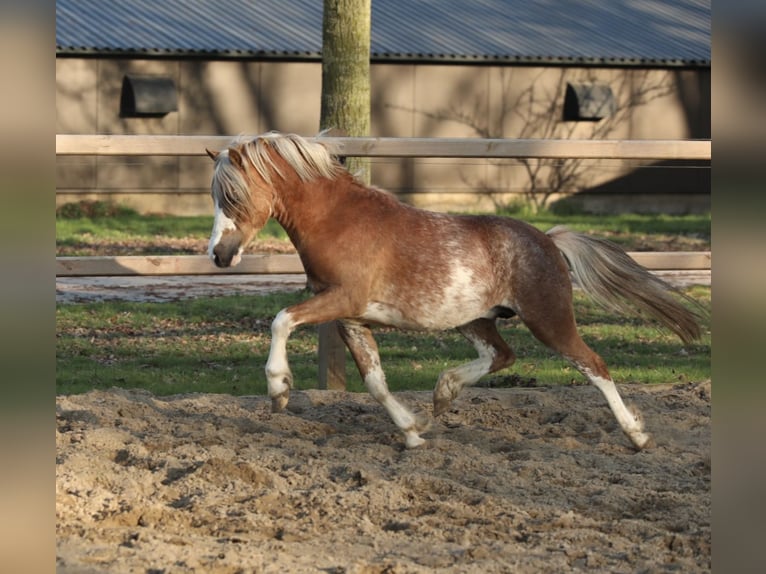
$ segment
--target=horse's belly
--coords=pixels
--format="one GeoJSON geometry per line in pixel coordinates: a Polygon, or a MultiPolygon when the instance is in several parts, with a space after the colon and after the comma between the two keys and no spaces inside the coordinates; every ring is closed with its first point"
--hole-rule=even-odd
{"type": "MultiPolygon", "coordinates": [[[[497,316],[493,309],[507,303],[503,299],[508,295],[497,291],[492,275],[486,271],[489,265],[479,265],[462,252],[460,246],[452,245],[447,251],[456,257],[436,273],[424,263],[419,274],[403,282],[401,277],[388,283],[389,287],[378,292],[366,307],[363,319],[397,327],[439,330],[453,328],[470,322],[481,317],[497,316]],[[463,257],[455,256],[462,253],[463,257]]],[[[479,249],[471,252],[475,259],[481,259],[479,249]]]]}
{"type": "Polygon", "coordinates": [[[436,306],[422,306],[405,310],[400,306],[378,302],[371,302],[367,306],[361,318],[367,321],[383,325],[409,329],[443,330],[453,328],[467,323],[480,317],[492,315],[492,311],[477,305],[463,305],[453,306],[448,304],[436,306]]]}

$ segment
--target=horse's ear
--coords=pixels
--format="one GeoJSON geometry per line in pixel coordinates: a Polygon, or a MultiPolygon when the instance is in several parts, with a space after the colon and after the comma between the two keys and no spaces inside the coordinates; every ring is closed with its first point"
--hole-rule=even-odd
{"type": "Polygon", "coordinates": [[[240,153],[237,149],[233,148],[229,148],[228,153],[229,158],[231,163],[240,170],[244,170],[244,165],[242,157],[240,153]]]}
{"type": "Polygon", "coordinates": [[[220,152],[214,151],[209,150],[211,149],[205,148],[205,150],[207,154],[211,159],[215,161],[219,155],[220,152]]]}

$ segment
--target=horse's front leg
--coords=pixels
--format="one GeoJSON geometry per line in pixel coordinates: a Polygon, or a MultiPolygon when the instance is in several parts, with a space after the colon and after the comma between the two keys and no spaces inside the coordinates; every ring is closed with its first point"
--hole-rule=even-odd
{"type": "Polygon", "coordinates": [[[272,401],[272,412],[280,412],[286,407],[289,399],[290,390],[293,384],[293,377],[288,363],[286,347],[288,338],[296,326],[294,318],[289,309],[280,310],[271,325],[272,336],[270,350],[265,369],[267,379],[268,393],[272,401]]]}
{"type": "Polygon", "coordinates": [[[339,331],[353,357],[367,389],[376,400],[386,409],[396,426],[402,430],[405,436],[405,443],[408,448],[413,448],[421,445],[426,441],[419,435],[429,427],[429,423],[425,417],[415,415],[397,400],[389,391],[381,365],[377,345],[368,326],[352,321],[342,321],[339,331]]]}
{"type": "Polygon", "coordinates": [[[287,341],[291,333],[300,325],[325,323],[350,314],[347,304],[348,298],[336,290],[327,290],[315,296],[308,300],[284,309],[277,314],[271,325],[272,338],[270,350],[265,369],[268,386],[268,393],[272,400],[272,412],[279,412],[287,406],[291,389],[293,384],[293,378],[287,358],[287,341]]]}

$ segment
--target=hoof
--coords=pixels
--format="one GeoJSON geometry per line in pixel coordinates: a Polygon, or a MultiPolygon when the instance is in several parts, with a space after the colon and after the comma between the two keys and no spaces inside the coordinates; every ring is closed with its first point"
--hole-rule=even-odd
{"type": "Polygon", "coordinates": [[[444,373],[439,378],[433,393],[433,406],[434,404],[433,416],[436,417],[448,411],[452,404],[459,394],[460,388],[451,377],[444,373]]]}
{"type": "Polygon", "coordinates": [[[433,416],[437,417],[444,413],[448,411],[452,403],[452,399],[440,398],[434,397],[434,405],[433,416]]]}
{"type": "Polygon", "coordinates": [[[408,449],[411,449],[419,447],[426,443],[426,440],[420,437],[416,432],[412,431],[407,431],[405,434],[405,444],[408,449]]]}
{"type": "Polygon", "coordinates": [[[278,413],[283,411],[286,407],[288,403],[290,394],[289,389],[272,398],[272,413],[278,413]]]}
{"type": "Polygon", "coordinates": [[[635,421],[635,426],[631,425],[633,428],[624,428],[623,430],[628,436],[637,451],[639,451],[656,446],[652,436],[644,431],[643,418],[640,412],[634,407],[630,407],[629,410],[635,421]]]}
{"type": "Polygon", "coordinates": [[[418,433],[422,433],[428,431],[431,427],[431,420],[429,416],[424,412],[420,411],[414,413],[414,418],[415,420],[413,430],[418,433]]]}
{"type": "Polygon", "coordinates": [[[637,451],[645,450],[657,446],[653,438],[650,434],[642,432],[638,432],[628,436],[630,439],[637,451]]]}

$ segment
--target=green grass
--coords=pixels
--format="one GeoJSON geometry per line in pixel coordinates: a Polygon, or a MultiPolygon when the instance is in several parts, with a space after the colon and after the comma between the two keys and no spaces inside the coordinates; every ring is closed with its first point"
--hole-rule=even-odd
{"type": "MultiPolygon", "coordinates": [[[[102,202],[82,202],[78,204],[68,204],[59,208],[56,220],[56,240],[59,247],[76,247],[93,238],[118,242],[128,240],[149,241],[158,236],[178,238],[189,237],[208,238],[212,227],[212,211],[210,216],[141,215],[129,209],[102,202]]],[[[642,238],[648,237],[673,239],[680,236],[699,239],[710,242],[711,216],[707,214],[677,216],[660,214],[654,215],[632,214],[608,215],[573,214],[564,216],[546,212],[532,214],[516,210],[508,210],[500,214],[522,219],[544,230],[559,224],[564,224],[573,229],[608,238],[632,250],[642,238]]],[[[288,241],[286,234],[279,224],[271,219],[257,237],[263,239],[271,238],[288,241]]]]}
{"type": "Polygon", "coordinates": [[[556,225],[562,224],[579,231],[601,233],[644,234],[667,234],[697,235],[710,238],[710,214],[671,215],[663,214],[623,214],[615,215],[575,214],[563,216],[548,212],[542,212],[532,215],[514,215],[513,211],[505,215],[523,219],[542,229],[547,229],[556,225]]]}
{"type": "Polygon", "coordinates": [[[174,237],[202,236],[210,231],[212,217],[201,216],[193,217],[183,217],[160,215],[141,215],[132,209],[108,202],[94,201],[84,201],[76,203],[71,203],[60,206],[56,212],[56,233],[57,241],[65,244],[84,235],[90,235],[105,239],[120,240],[131,237],[149,238],[158,235],[174,237]]]}
{"type": "Polygon", "coordinates": [[[57,243],[68,244],[84,235],[90,235],[105,239],[122,240],[128,238],[150,238],[157,235],[176,237],[204,236],[209,235],[212,225],[212,217],[199,216],[195,217],[151,216],[124,215],[111,217],[84,217],[73,219],[67,219],[57,218],[56,225],[57,243]]]}
{"type": "MultiPolygon", "coordinates": [[[[271,320],[278,310],[307,296],[303,293],[206,298],[170,303],[143,303],[115,302],[57,306],[57,393],[80,393],[91,389],[116,387],[141,388],[158,395],[197,392],[244,394],[264,394],[267,386],[263,369],[269,350],[271,320]]],[[[634,318],[617,317],[600,309],[578,293],[576,297],[577,316],[584,339],[605,358],[617,382],[666,383],[710,379],[710,336],[708,331],[701,341],[685,348],[672,334],[634,318]]],[[[476,358],[473,348],[456,332],[422,333],[382,329],[375,331],[391,390],[431,390],[440,371],[476,358]]],[[[484,384],[499,386],[522,383],[545,385],[585,382],[565,361],[537,342],[518,320],[503,322],[501,331],[519,357],[514,367],[487,378],[484,384]]],[[[288,351],[297,389],[315,388],[317,379],[317,329],[308,327],[297,330],[289,340],[288,351]]],[[[364,388],[350,358],[346,365],[349,390],[360,391],[364,388]]],[[[689,293],[709,309],[710,288],[693,288],[689,293]]]]}
{"type": "MultiPolygon", "coordinates": [[[[77,393],[96,388],[142,388],[159,395],[193,392],[260,394],[266,393],[264,367],[270,344],[270,322],[278,310],[308,295],[292,294],[206,298],[170,303],[111,302],[57,306],[57,392],[77,393]]],[[[576,310],[583,337],[606,361],[617,382],[666,383],[710,378],[710,337],[707,333],[701,342],[684,348],[672,334],[633,318],[618,317],[605,312],[577,293],[576,310]]],[[[56,247],[86,245],[95,237],[101,242],[148,241],[156,237],[209,237],[213,217],[142,216],[128,209],[101,202],[85,202],[59,207],[56,220],[56,247]]],[[[441,370],[474,359],[474,350],[458,333],[418,333],[381,329],[375,331],[391,390],[431,390],[441,370]]],[[[532,214],[509,211],[505,215],[516,216],[544,229],[563,223],[576,230],[607,237],[629,249],[644,246],[646,239],[676,245],[679,236],[710,241],[710,215],[669,216],[663,215],[556,215],[544,212],[532,214]]],[[[501,331],[519,356],[512,368],[485,379],[484,384],[565,384],[584,380],[569,364],[537,342],[516,319],[502,323],[501,331]]],[[[287,345],[297,388],[315,388],[317,377],[317,337],[315,328],[303,328],[294,333],[287,345]]],[[[271,220],[258,237],[288,241],[283,229],[271,220]]],[[[346,367],[349,390],[362,390],[362,384],[350,358],[346,367]]],[[[694,288],[690,293],[709,309],[710,288],[694,288]]]]}
{"type": "MultiPolygon", "coordinates": [[[[213,221],[212,210],[210,216],[141,215],[130,209],[102,202],[83,202],[75,204],[67,204],[57,209],[56,224],[56,239],[57,247],[76,247],[88,244],[92,237],[106,242],[138,241],[149,242],[158,236],[176,238],[185,238],[190,237],[207,239],[211,233],[213,221]]],[[[261,238],[272,238],[288,241],[286,233],[276,221],[270,220],[257,236],[261,238]]]]}

